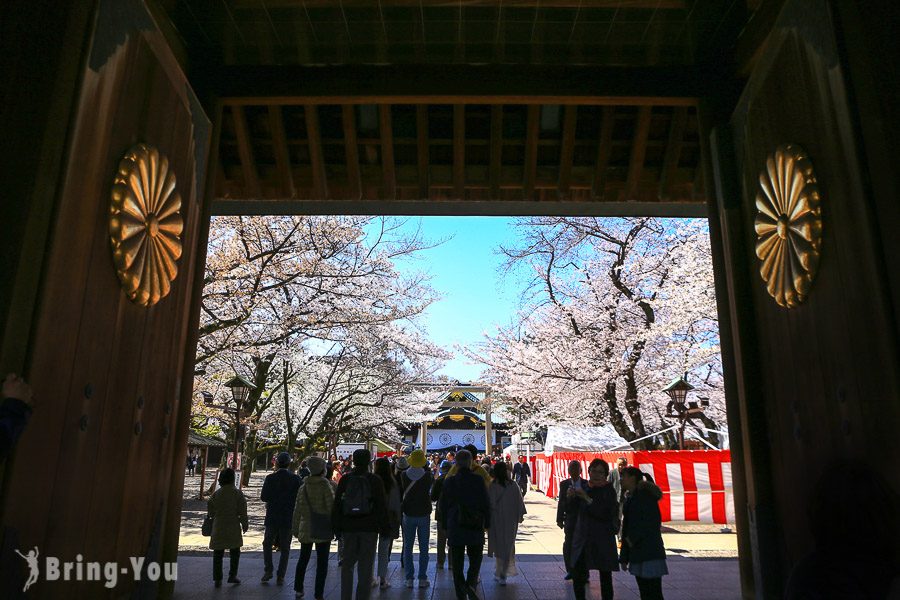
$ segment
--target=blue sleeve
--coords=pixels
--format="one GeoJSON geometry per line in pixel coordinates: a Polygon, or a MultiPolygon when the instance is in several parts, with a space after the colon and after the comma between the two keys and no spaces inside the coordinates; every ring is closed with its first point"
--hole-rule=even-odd
{"type": "Polygon", "coordinates": [[[6,398],[0,406],[0,460],[4,460],[11,452],[16,442],[23,431],[33,410],[24,402],[18,399],[12,398],[6,398]]]}

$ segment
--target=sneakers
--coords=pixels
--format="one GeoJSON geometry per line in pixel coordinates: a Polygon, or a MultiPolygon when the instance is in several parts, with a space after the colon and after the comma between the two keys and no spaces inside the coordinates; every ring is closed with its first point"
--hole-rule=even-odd
{"type": "Polygon", "coordinates": [[[407,579],[406,582],[406,587],[409,588],[413,588],[414,580],[412,579],[407,579]]]}
{"type": "Polygon", "coordinates": [[[238,585],[242,581],[235,576],[229,576],[228,580],[227,578],[227,583],[238,585]]]}
{"type": "Polygon", "coordinates": [[[418,587],[421,588],[425,588],[429,587],[430,583],[428,579],[419,579],[418,583],[418,587]]]}
{"type": "Polygon", "coordinates": [[[261,581],[262,583],[266,583],[270,581],[273,577],[273,575],[271,572],[267,572],[262,576],[261,581]]]}
{"type": "Polygon", "coordinates": [[[391,586],[390,582],[385,579],[380,582],[379,589],[384,590],[390,588],[391,586]]]}

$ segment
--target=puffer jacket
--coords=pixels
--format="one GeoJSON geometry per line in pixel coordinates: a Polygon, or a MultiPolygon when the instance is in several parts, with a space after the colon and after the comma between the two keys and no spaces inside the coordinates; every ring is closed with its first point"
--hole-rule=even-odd
{"type": "Polygon", "coordinates": [[[302,544],[316,543],[330,541],[330,539],[319,539],[311,537],[311,510],[326,515],[330,519],[333,507],[335,492],[333,483],[321,475],[310,475],[304,481],[297,494],[296,501],[293,512],[292,533],[302,544]]]}
{"type": "Polygon", "coordinates": [[[248,527],[247,502],[243,492],[235,487],[233,483],[220,487],[208,501],[208,513],[213,519],[209,548],[215,551],[242,547],[242,531],[246,531],[248,527]]]}
{"type": "Polygon", "coordinates": [[[623,540],[620,558],[621,562],[637,563],[658,559],[665,559],[666,555],[661,533],[661,516],[658,502],[663,496],[662,492],[659,487],[648,481],[642,481],[632,493],[626,497],[623,509],[623,518],[621,534],[623,540]]]}

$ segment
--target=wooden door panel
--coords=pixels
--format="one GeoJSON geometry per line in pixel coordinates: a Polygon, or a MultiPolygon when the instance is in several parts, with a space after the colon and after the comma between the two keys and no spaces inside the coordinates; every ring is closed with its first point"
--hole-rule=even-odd
{"type": "MultiPolygon", "coordinates": [[[[164,540],[179,536],[177,527],[163,528],[173,498],[180,498],[180,480],[171,476],[179,468],[186,442],[174,433],[183,429],[182,393],[189,350],[190,313],[199,245],[206,227],[200,218],[210,126],[165,40],[141,1],[104,0],[99,6],[70,137],[65,177],[60,186],[28,375],[34,386],[37,409],[15,453],[4,498],[3,520],[7,533],[19,548],[39,547],[41,555],[71,560],[80,553],[86,561],[117,561],[123,567],[133,555],[159,561],[164,540]],[[124,153],[138,142],[153,145],[168,158],[182,199],[183,251],[171,292],[156,305],[144,308],[128,299],[120,286],[110,252],[109,210],[112,181],[124,153]]],[[[97,597],[129,595],[136,583],[122,576],[112,592],[99,583],[66,584],[38,583],[32,588],[41,597],[97,597]]],[[[3,556],[4,593],[17,594],[22,586],[21,558],[3,556]]],[[[153,586],[141,592],[155,597],[153,586]]]]}
{"type": "MultiPolygon", "coordinates": [[[[752,350],[761,372],[757,394],[742,394],[744,409],[765,414],[766,437],[749,443],[768,443],[775,512],[776,559],[789,568],[814,548],[806,514],[816,483],[830,459],[851,458],[882,464],[899,464],[900,446],[890,440],[900,421],[900,374],[897,336],[885,263],[861,155],[857,116],[847,84],[839,43],[840,32],[827,0],[788,0],[731,120],[741,199],[740,215],[743,255],[737,258],[750,273],[751,298],[739,299],[742,317],[751,319],[757,347],[752,350]],[[823,236],[820,266],[807,300],[795,308],[782,308],[767,294],[755,252],[755,199],[767,158],[781,144],[800,144],[812,159],[822,200],[823,236]]],[[[895,487],[900,488],[900,471],[885,472],[895,487]]]]}

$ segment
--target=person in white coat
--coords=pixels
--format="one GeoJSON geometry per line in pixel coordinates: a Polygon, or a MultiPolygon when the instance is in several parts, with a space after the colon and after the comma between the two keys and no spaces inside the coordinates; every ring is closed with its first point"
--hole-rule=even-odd
{"type": "Polygon", "coordinates": [[[495,557],[495,577],[500,585],[506,585],[507,578],[517,574],[515,562],[515,542],[519,524],[523,522],[524,516],[527,512],[519,486],[510,480],[507,464],[499,461],[494,467],[494,479],[488,489],[491,508],[491,526],[488,532],[490,553],[495,557]]]}

